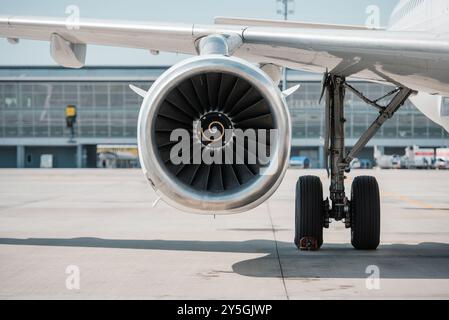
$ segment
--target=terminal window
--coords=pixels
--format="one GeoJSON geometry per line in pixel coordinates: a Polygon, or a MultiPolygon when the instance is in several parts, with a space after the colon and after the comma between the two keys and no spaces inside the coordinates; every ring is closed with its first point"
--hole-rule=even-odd
{"type": "Polygon", "coordinates": [[[442,102],[441,111],[441,115],[442,117],[446,117],[449,116],[449,97],[444,97],[442,102]]]}

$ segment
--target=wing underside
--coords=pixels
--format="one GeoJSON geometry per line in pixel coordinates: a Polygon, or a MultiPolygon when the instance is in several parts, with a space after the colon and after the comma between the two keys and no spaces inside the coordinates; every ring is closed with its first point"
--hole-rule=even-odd
{"type": "Polygon", "coordinates": [[[395,66],[399,65],[408,74],[422,74],[434,68],[439,69],[441,74],[449,71],[446,63],[446,68],[441,70],[442,61],[449,62],[449,40],[438,35],[423,33],[393,32],[378,30],[365,30],[361,27],[303,24],[299,23],[294,27],[290,24],[282,24],[275,27],[263,26],[263,20],[217,18],[217,22],[227,23],[225,24],[205,25],[96,20],[82,20],[77,23],[60,18],[0,16],[0,36],[16,41],[16,39],[25,39],[50,41],[55,33],[70,44],[88,44],[125,47],[190,54],[197,54],[197,39],[212,34],[239,35],[243,40],[242,45],[234,54],[258,63],[272,63],[280,66],[320,72],[327,70],[343,76],[357,75],[368,80],[397,82],[401,84],[401,76],[395,77],[395,66]],[[438,65],[433,66],[433,61],[439,61],[438,65]]]}
{"type": "MultiPolygon", "coordinates": [[[[258,19],[249,18],[231,17],[216,17],[214,20],[215,24],[222,25],[235,25],[254,26],[269,27],[292,28],[297,28],[324,29],[347,30],[372,30],[375,28],[370,28],[366,26],[349,25],[335,24],[330,24],[314,23],[306,22],[290,21],[280,20],[258,19]]],[[[380,28],[376,28],[376,30],[384,30],[380,28]]]]}

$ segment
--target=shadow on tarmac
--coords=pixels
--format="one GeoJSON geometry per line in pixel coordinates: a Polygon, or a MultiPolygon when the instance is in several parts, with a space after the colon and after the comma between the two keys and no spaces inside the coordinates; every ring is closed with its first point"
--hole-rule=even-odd
{"type": "Polygon", "coordinates": [[[381,278],[402,279],[449,279],[449,244],[445,243],[397,244],[382,244],[377,251],[357,251],[347,244],[325,244],[319,252],[299,252],[293,244],[285,242],[276,242],[272,240],[226,241],[194,241],[172,240],[138,240],[87,238],[58,239],[34,238],[26,239],[0,238],[0,245],[35,246],[97,248],[172,251],[212,252],[260,254],[267,254],[258,258],[241,261],[231,266],[234,272],[243,276],[272,278],[281,276],[279,260],[281,262],[283,277],[288,278],[305,278],[309,279],[330,278],[365,278],[369,275],[366,273],[367,267],[373,265],[379,268],[381,278]]]}

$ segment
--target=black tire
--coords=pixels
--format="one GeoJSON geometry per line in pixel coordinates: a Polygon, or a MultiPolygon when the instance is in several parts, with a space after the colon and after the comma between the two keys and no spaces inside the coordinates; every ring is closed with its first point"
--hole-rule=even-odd
{"type": "Polygon", "coordinates": [[[362,250],[376,250],[380,242],[380,226],[381,222],[380,213],[380,196],[378,183],[374,177],[367,176],[355,177],[352,184],[351,199],[351,242],[355,249],[362,250]]]}
{"type": "Polygon", "coordinates": [[[295,237],[294,241],[296,246],[301,250],[301,239],[307,238],[316,240],[316,247],[309,249],[316,250],[322,246],[323,242],[324,213],[323,190],[322,184],[319,178],[314,176],[304,176],[299,178],[296,188],[295,222],[295,237]]]}

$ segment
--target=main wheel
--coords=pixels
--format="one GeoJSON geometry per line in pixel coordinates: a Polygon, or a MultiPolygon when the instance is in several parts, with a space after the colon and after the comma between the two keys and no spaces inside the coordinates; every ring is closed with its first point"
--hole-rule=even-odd
{"type": "Polygon", "coordinates": [[[319,178],[314,176],[304,176],[299,178],[296,188],[295,226],[295,237],[294,241],[296,246],[301,250],[317,250],[322,246],[323,242],[324,212],[323,191],[322,184],[319,178]]]}
{"type": "Polygon", "coordinates": [[[354,248],[361,250],[375,250],[379,246],[380,240],[380,196],[378,183],[374,177],[367,176],[355,177],[352,184],[351,199],[351,242],[354,248]]]}

